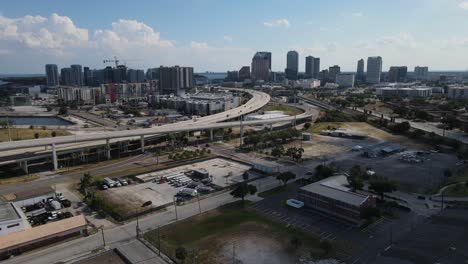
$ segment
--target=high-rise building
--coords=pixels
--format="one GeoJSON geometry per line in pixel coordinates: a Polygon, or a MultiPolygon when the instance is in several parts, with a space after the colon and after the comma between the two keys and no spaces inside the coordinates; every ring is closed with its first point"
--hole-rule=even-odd
{"type": "Polygon", "coordinates": [[[259,81],[257,80],[269,81],[269,77],[271,68],[271,53],[269,52],[257,52],[254,56],[252,60],[252,64],[251,67],[252,71],[251,74],[253,79],[259,81]]]}
{"type": "Polygon", "coordinates": [[[60,81],[61,85],[68,86],[72,86],[72,72],[71,68],[62,68],[61,70],[60,77],[60,81]]]}
{"type": "Polygon", "coordinates": [[[227,71],[227,77],[225,79],[226,81],[230,81],[234,82],[239,80],[239,71],[227,71]]]}
{"type": "Polygon", "coordinates": [[[314,64],[314,59],[316,59],[312,56],[307,56],[305,59],[305,78],[317,78],[315,77],[314,76],[314,69],[315,71],[314,64]]]}
{"type": "Polygon", "coordinates": [[[336,82],[336,75],[340,73],[341,72],[340,70],[340,66],[336,65],[329,67],[328,76],[328,80],[332,82],[336,82]]]}
{"type": "Polygon", "coordinates": [[[83,70],[83,84],[86,86],[92,86],[93,81],[92,80],[92,71],[88,68],[90,67],[84,67],[83,70]]]}
{"type": "Polygon", "coordinates": [[[128,83],[140,83],[144,82],[145,78],[145,75],[143,70],[133,69],[128,69],[127,72],[127,76],[126,81],[127,79],[128,83]]]}
{"type": "Polygon", "coordinates": [[[382,72],[382,58],[379,56],[375,57],[368,57],[367,64],[367,83],[372,84],[376,84],[380,83],[380,80],[382,72]]]}
{"type": "Polygon", "coordinates": [[[146,79],[149,80],[158,80],[159,78],[159,68],[149,68],[146,73],[146,79]]]}
{"type": "Polygon", "coordinates": [[[319,74],[319,78],[322,82],[322,86],[328,79],[329,73],[328,69],[326,69],[322,70],[319,74]]]}
{"type": "Polygon", "coordinates": [[[239,80],[242,81],[246,81],[244,80],[249,79],[251,78],[250,73],[250,67],[248,66],[243,66],[239,71],[239,80]]]}
{"type": "Polygon", "coordinates": [[[357,66],[356,79],[363,82],[365,75],[364,71],[365,63],[363,59],[359,59],[361,60],[358,60],[357,66]]]}
{"type": "Polygon", "coordinates": [[[124,65],[118,65],[116,69],[115,67],[113,70],[113,82],[116,83],[122,83],[126,81],[127,81],[127,67],[124,65]]]}
{"type": "Polygon", "coordinates": [[[59,77],[58,68],[56,64],[49,64],[45,65],[46,76],[47,86],[50,87],[55,87],[59,85],[59,77]]]}
{"type": "Polygon", "coordinates": [[[388,81],[391,82],[406,82],[407,76],[407,67],[405,66],[391,66],[388,73],[388,81]]]}
{"type": "Polygon", "coordinates": [[[428,67],[426,66],[417,66],[414,68],[414,72],[416,80],[427,80],[428,78],[428,67]]]}
{"type": "Polygon", "coordinates": [[[83,77],[82,66],[77,64],[73,64],[75,65],[71,65],[71,85],[74,86],[83,86],[83,77]]]}
{"type": "Polygon", "coordinates": [[[286,78],[290,80],[297,80],[298,78],[299,59],[299,55],[297,51],[289,51],[287,54],[287,65],[285,71],[286,78]]]}
{"type": "Polygon", "coordinates": [[[314,64],[313,74],[313,78],[319,78],[320,66],[320,58],[315,57],[313,61],[314,61],[313,66],[314,64]]]}
{"type": "Polygon", "coordinates": [[[160,94],[174,94],[179,95],[184,94],[186,89],[189,89],[193,87],[193,67],[181,67],[177,66],[171,67],[165,67],[161,66],[159,69],[159,82],[160,94]]]}

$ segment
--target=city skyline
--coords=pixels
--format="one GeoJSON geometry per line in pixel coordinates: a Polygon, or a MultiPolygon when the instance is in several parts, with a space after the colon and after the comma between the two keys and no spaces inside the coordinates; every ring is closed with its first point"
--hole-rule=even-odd
{"type": "Polygon", "coordinates": [[[212,71],[222,72],[250,65],[251,57],[258,51],[272,51],[272,71],[284,71],[287,51],[296,50],[299,54],[299,72],[305,72],[304,60],[306,56],[320,57],[322,69],[339,64],[344,71],[355,71],[357,59],[375,56],[384,57],[383,71],[388,71],[390,66],[404,65],[411,69],[418,65],[427,65],[432,71],[443,70],[468,70],[468,34],[456,28],[468,22],[468,4],[460,0],[420,0],[409,3],[401,0],[389,2],[383,1],[377,3],[367,0],[349,2],[331,1],[324,3],[301,0],[292,5],[286,1],[262,1],[248,2],[249,6],[221,1],[136,1],[134,9],[125,8],[124,2],[116,1],[111,5],[106,2],[93,3],[84,1],[82,5],[95,8],[80,9],[69,3],[25,1],[19,4],[5,3],[0,9],[0,68],[0,73],[13,74],[42,73],[44,64],[56,64],[61,68],[75,63],[97,69],[106,66],[102,61],[117,56],[130,68],[145,69],[162,65],[194,66],[196,72],[212,71]],[[172,16],[176,11],[180,14],[175,22],[172,16]],[[310,15],[309,9],[322,10],[310,15]],[[28,5],[28,13],[20,7],[28,5]],[[412,17],[411,23],[407,23],[406,17],[412,17]],[[385,17],[380,13],[385,7],[385,17]],[[185,7],[179,10],[181,3],[185,7]]]}

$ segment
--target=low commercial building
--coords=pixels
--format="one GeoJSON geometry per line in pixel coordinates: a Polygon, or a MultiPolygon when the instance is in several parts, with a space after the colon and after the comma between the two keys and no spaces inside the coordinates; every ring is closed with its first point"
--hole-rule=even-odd
{"type": "Polygon", "coordinates": [[[82,234],[87,229],[87,223],[85,218],[81,215],[35,227],[21,231],[0,236],[0,256],[5,257],[11,255],[19,254],[26,251],[71,237],[82,234]]]}
{"type": "Polygon", "coordinates": [[[355,79],[355,74],[353,73],[339,73],[335,75],[337,76],[336,77],[335,81],[340,87],[345,88],[350,88],[354,87],[355,79]]]}
{"type": "Polygon", "coordinates": [[[451,99],[460,98],[468,98],[468,86],[464,87],[465,86],[449,86],[447,90],[447,97],[451,99]]]}
{"type": "Polygon", "coordinates": [[[299,200],[303,201],[306,207],[321,211],[359,225],[362,223],[361,212],[367,208],[376,206],[376,200],[374,196],[360,194],[351,191],[346,175],[336,175],[302,187],[299,191],[299,200]]]}
{"type": "Polygon", "coordinates": [[[13,203],[0,203],[0,236],[6,235],[12,233],[21,231],[25,229],[24,222],[24,221],[21,214],[18,209],[17,209],[13,203]]]}
{"type": "Polygon", "coordinates": [[[386,87],[384,88],[377,88],[376,91],[376,95],[380,97],[389,97],[393,96],[408,97],[428,97],[432,96],[432,88],[430,87],[408,87],[404,88],[390,87],[386,87]]]}
{"type": "Polygon", "coordinates": [[[49,186],[45,187],[40,187],[32,189],[29,189],[17,192],[12,195],[7,195],[8,199],[13,202],[14,202],[16,206],[20,208],[26,206],[35,204],[40,202],[44,202],[44,203],[50,198],[55,198],[55,190],[53,189],[49,186]]]}

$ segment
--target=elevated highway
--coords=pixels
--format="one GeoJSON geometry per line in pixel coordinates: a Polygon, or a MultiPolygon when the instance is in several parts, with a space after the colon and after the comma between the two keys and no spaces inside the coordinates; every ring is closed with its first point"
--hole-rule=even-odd
{"type": "Polygon", "coordinates": [[[293,122],[303,119],[312,119],[316,112],[307,110],[300,115],[267,120],[239,121],[226,121],[228,120],[238,118],[258,110],[265,106],[270,100],[270,96],[262,92],[251,90],[226,88],[226,89],[249,93],[252,97],[247,103],[236,108],[220,113],[196,119],[151,128],[119,131],[101,132],[90,134],[76,135],[59,137],[7,142],[0,143],[0,163],[13,162],[31,159],[38,156],[34,154],[52,155],[55,170],[58,168],[57,151],[69,151],[103,144],[104,142],[107,146],[107,157],[110,158],[110,144],[125,140],[136,140],[140,139],[141,149],[144,153],[145,136],[146,137],[171,133],[201,131],[210,131],[211,138],[213,135],[213,130],[221,128],[236,127],[240,126],[242,132],[242,127],[247,125],[265,125],[277,123],[293,122]]]}

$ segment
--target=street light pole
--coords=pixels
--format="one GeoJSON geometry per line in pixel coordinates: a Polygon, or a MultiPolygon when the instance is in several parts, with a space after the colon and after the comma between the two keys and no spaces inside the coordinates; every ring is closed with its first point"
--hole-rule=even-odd
{"type": "Polygon", "coordinates": [[[102,237],[103,243],[103,247],[105,248],[106,247],[106,243],[104,233],[104,229],[103,231],[104,226],[102,224],[100,228],[101,230],[102,237]]]}

